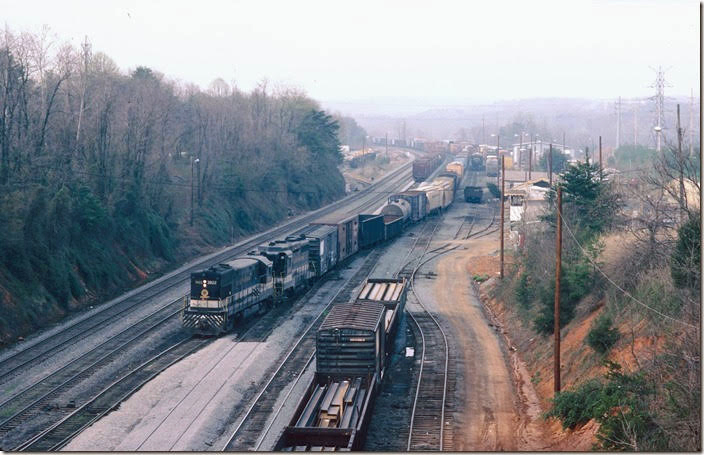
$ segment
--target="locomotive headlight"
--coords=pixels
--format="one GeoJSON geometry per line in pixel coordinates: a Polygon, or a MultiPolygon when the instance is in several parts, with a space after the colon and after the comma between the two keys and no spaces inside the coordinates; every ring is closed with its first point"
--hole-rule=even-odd
{"type": "Polygon", "coordinates": [[[204,288],[207,287],[207,283],[205,279],[204,281],[203,279],[202,284],[204,288]]]}

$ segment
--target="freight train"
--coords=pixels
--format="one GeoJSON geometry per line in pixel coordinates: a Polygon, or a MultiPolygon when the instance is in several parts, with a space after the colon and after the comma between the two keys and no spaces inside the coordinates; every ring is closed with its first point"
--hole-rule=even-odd
{"type": "Polygon", "coordinates": [[[275,446],[275,450],[292,451],[338,451],[359,450],[364,440],[374,404],[375,396],[385,375],[386,367],[392,351],[398,323],[405,306],[407,295],[407,286],[404,278],[392,279],[380,279],[370,278],[365,283],[354,302],[334,305],[318,330],[316,336],[316,371],[292,418],[275,446]]]}
{"type": "Polygon", "coordinates": [[[239,320],[261,307],[284,301],[298,294],[314,280],[323,276],[336,266],[354,255],[361,249],[370,248],[399,236],[406,224],[420,221],[429,215],[446,209],[453,201],[457,187],[461,181],[465,168],[463,163],[456,161],[448,164],[438,177],[413,189],[389,196],[386,203],[373,214],[361,213],[343,217],[325,217],[285,238],[262,245],[245,255],[191,274],[191,290],[185,299],[181,317],[183,327],[195,335],[219,335],[232,329],[239,320]]]}
{"type": "Polygon", "coordinates": [[[413,177],[416,182],[421,182],[428,178],[438,167],[442,163],[443,159],[441,154],[436,154],[429,157],[416,159],[413,163],[413,169],[412,173],[413,177]]]}

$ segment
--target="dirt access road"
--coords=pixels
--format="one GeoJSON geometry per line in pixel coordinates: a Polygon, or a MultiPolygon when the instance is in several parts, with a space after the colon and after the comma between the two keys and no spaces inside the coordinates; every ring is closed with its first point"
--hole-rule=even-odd
{"type": "Polygon", "coordinates": [[[542,426],[539,421],[539,407],[530,383],[522,372],[520,362],[512,356],[498,328],[488,319],[473,285],[469,266],[480,260],[486,263],[487,272],[498,265],[498,255],[492,258],[498,243],[497,232],[485,237],[463,241],[464,245],[453,252],[443,256],[435,263],[436,278],[433,284],[434,305],[438,313],[451,329],[450,348],[456,352],[458,376],[456,395],[462,402],[456,404],[457,414],[453,449],[459,451],[496,451],[545,450],[542,426]]]}

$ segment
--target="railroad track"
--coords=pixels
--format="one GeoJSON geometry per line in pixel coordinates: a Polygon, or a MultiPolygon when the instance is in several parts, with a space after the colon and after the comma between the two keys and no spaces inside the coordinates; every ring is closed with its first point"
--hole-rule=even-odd
{"type": "Polygon", "coordinates": [[[114,408],[115,403],[119,403],[137,390],[162,371],[185,357],[201,348],[212,340],[193,337],[189,337],[155,356],[115,382],[105,389],[97,396],[49,428],[14,449],[16,451],[29,451],[33,452],[58,450],[70,441],[77,434],[114,408]]]}
{"type": "MultiPolygon", "coordinates": [[[[0,404],[0,438],[4,435],[41,413],[51,400],[97,371],[149,333],[178,315],[182,304],[180,298],[158,309],[139,322],[107,340],[100,345],[77,358],[58,370],[49,374],[39,381],[15,394],[0,404]]],[[[30,348],[7,358],[0,366],[8,365],[11,371],[5,375],[18,374],[21,369],[31,363],[39,362],[50,354],[54,355],[78,340],[72,338],[82,339],[106,325],[108,321],[128,311],[134,304],[127,308],[108,307],[105,312],[98,313],[98,319],[91,319],[89,324],[76,323],[62,336],[54,338],[54,343],[35,349],[30,348]],[[59,349],[52,352],[52,348],[59,349]],[[86,332],[80,332],[83,328],[86,332]]],[[[381,188],[397,189],[398,181],[403,181],[406,177],[402,167],[381,188]]],[[[180,283],[162,283],[149,289],[148,297],[142,296],[140,302],[180,283]]],[[[363,206],[368,207],[378,203],[379,195],[370,200],[366,200],[351,210],[359,210],[363,206]]],[[[227,259],[220,254],[209,259],[214,263],[227,259]]],[[[238,254],[236,250],[231,250],[227,254],[234,257],[238,254]]],[[[246,244],[238,249],[245,250],[251,247],[246,244]]],[[[287,229],[295,229],[296,225],[288,224],[287,229]]],[[[258,238],[248,243],[260,243],[258,238]]],[[[298,222],[302,225],[307,224],[307,220],[298,222]]],[[[94,400],[103,397],[101,392],[94,400]]],[[[193,266],[182,273],[189,273],[193,266]]],[[[59,423],[66,421],[62,418],[59,423]]],[[[68,421],[74,422],[75,418],[68,421]]]]}
{"type": "MultiPolygon", "coordinates": [[[[422,266],[439,256],[457,249],[461,245],[450,242],[429,251],[432,239],[440,223],[439,221],[427,237],[425,248],[418,258],[409,278],[411,291],[422,311],[415,312],[407,305],[407,310],[419,333],[422,351],[415,396],[413,400],[407,445],[407,451],[416,451],[443,450],[452,445],[452,429],[446,430],[446,425],[452,426],[446,417],[448,382],[454,380],[454,369],[450,364],[451,355],[447,335],[438,320],[426,306],[415,288],[416,275],[422,266]]],[[[473,217],[466,235],[462,236],[463,239],[485,235],[494,223],[495,213],[494,211],[491,223],[479,231],[474,231],[477,217],[473,217]]],[[[453,238],[458,239],[467,220],[465,217],[453,238]]]]}
{"type": "MultiPolygon", "coordinates": [[[[304,295],[297,299],[298,305],[293,309],[284,313],[277,314],[273,311],[269,311],[250,328],[245,333],[238,337],[239,341],[256,342],[264,342],[277,326],[276,321],[280,318],[296,310],[301,304],[306,302],[312,295],[319,291],[322,285],[323,281],[317,281],[304,295]]],[[[159,448],[163,450],[174,450],[174,448],[185,434],[192,424],[196,421],[222,388],[239,369],[241,365],[245,364],[257,350],[256,343],[252,343],[244,358],[240,362],[240,366],[233,369],[229,377],[222,384],[220,388],[213,393],[209,401],[203,404],[200,410],[194,415],[189,424],[182,428],[177,439],[171,445],[168,449],[164,448],[159,448]]],[[[214,363],[212,368],[208,371],[202,377],[162,421],[142,442],[135,450],[141,450],[144,445],[148,440],[161,426],[165,424],[169,417],[188,396],[195,391],[198,386],[207,376],[212,371],[219,365],[219,361],[214,363]]],[[[226,356],[237,346],[238,342],[231,347],[227,351],[220,355],[220,360],[226,356]]],[[[350,277],[340,288],[340,289],[349,281],[350,277]]]]}
{"type": "Polygon", "coordinates": [[[80,357],[0,403],[0,438],[28,420],[44,412],[47,405],[63,392],[71,388],[115,359],[117,355],[121,354],[131,347],[140,342],[151,332],[177,317],[181,307],[181,300],[179,299],[154,312],[149,316],[112,337],[80,357]]]}
{"type": "MultiPolygon", "coordinates": [[[[96,396],[61,420],[56,424],[34,436],[27,441],[19,445],[15,450],[28,450],[35,451],[35,447],[49,447],[36,450],[59,450],[84,429],[111,410],[159,373],[181,359],[203,347],[204,343],[200,344],[173,362],[158,360],[160,356],[173,356],[172,349],[191,339],[199,339],[194,337],[184,337],[184,338],[155,356],[151,361],[138,366],[104,389],[96,396]],[[144,377],[144,381],[135,386],[135,378],[144,377]],[[58,442],[54,436],[58,433],[62,435],[62,439],[58,442]],[[95,409],[107,410],[96,414],[95,409]],[[144,375],[142,371],[146,369],[150,374],[144,375]],[[154,365],[161,366],[160,370],[154,365]]],[[[268,337],[276,326],[274,321],[282,315],[282,311],[268,311],[265,315],[258,319],[238,337],[238,342],[243,340],[252,341],[263,341],[268,337]]],[[[301,301],[320,288],[321,282],[318,282],[300,298],[301,301]]],[[[239,343],[235,343],[222,356],[227,355],[239,343]]],[[[189,427],[185,427],[174,444],[175,445],[189,427]]],[[[248,356],[252,355],[256,346],[254,342],[248,356]]],[[[217,366],[217,362],[210,371],[206,372],[202,379],[217,366]]],[[[199,416],[203,409],[194,417],[193,422],[199,416]]],[[[149,435],[138,448],[148,439],[149,435]]]]}
{"type": "Polygon", "coordinates": [[[319,217],[336,211],[350,204],[358,203],[347,210],[354,212],[375,204],[382,198],[376,193],[389,193],[396,190],[399,183],[410,177],[411,161],[388,174],[385,178],[362,190],[290,222],[257,235],[217,254],[209,256],[201,261],[194,262],[174,273],[158,279],[142,288],[130,292],[126,298],[104,306],[94,313],[83,318],[78,319],[63,330],[27,346],[20,350],[8,355],[0,361],[0,385],[6,383],[39,362],[54,356],[70,346],[103,329],[112,322],[130,313],[155,297],[185,282],[193,271],[229,260],[272,238],[278,237],[301,228],[319,217]]]}
{"type": "Polygon", "coordinates": [[[443,450],[443,435],[445,423],[445,406],[447,387],[447,373],[449,361],[449,347],[446,335],[440,324],[423,303],[415,288],[415,278],[440,222],[438,222],[427,236],[427,241],[413,268],[409,278],[411,291],[422,311],[414,312],[407,304],[407,312],[419,331],[422,351],[415,396],[413,400],[407,445],[407,450],[443,450]]]}
{"type": "Polygon", "coordinates": [[[296,383],[312,360],[315,353],[315,344],[317,329],[322,323],[329,310],[334,304],[347,302],[353,291],[364,279],[368,277],[385,247],[380,247],[371,251],[365,259],[363,265],[354,275],[335,295],[309,326],[280,363],[268,381],[257,395],[223,447],[221,451],[234,451],[257,450],[261,445],[273,422],[281,411],[283,404],[277,409],[271,419],[275,404],[282,390],[292,383],[296,383]],[[270,423],[266,425],[269,419],[270,423]]]}

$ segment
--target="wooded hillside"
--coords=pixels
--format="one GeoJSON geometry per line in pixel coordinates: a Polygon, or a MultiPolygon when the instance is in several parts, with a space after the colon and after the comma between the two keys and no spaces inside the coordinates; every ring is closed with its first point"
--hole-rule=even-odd
{"type": "Polygon", "coordinates": [[[59,319],[73,308],[99,301],[179,261],[203,251],[204,247],[223,244],[238,236],[265,227],[293,213],[318,207],[344,194],[344,181],[337,167],[340,162],[338,123],[303,93],[289,89],[271,90],[264,82],[248,94],[218,79],[205,92],[192,85],[175,82],[145,66],[125,73],[106,55],[93,51],[86,40],[79,49],[52,41],[46,30],[40,35],[4,33],[0,38],[0,258],[0,343],[59,319]],[[190,209],[192,196],[194,208],[192,224],[190,209]]]}

